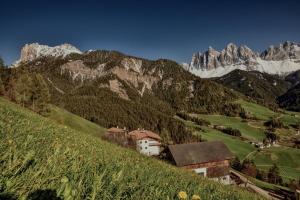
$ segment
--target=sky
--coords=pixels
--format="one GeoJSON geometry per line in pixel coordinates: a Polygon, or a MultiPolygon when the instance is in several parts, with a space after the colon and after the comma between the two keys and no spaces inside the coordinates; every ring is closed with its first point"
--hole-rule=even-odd
{"type": "Polygon", "coordinates": [[[83,51],[94,49],[116,50],[127,54],[150,59],[166,58],[180,62],[190,62],[191,57],[194,52],[205,51],[210,45],[219,51],[230,42],[240,45],[244,44],[256,51],[262,51],[272,44],[276,45],[284,41],[291,41],[300,42],[300,1],[294,0],[252,0],[228,1],[190,0],[181,1],[159,0],[125,0],[121,1],[113,0],[109,1],[93,0],[76,1],[50,0],[28,0],[24,1],[8,0],[0,0],[0,55],[8,65],[19,58],[21,48],[27,43],[35,42],[52,46],[68,42],[83,51]]]}

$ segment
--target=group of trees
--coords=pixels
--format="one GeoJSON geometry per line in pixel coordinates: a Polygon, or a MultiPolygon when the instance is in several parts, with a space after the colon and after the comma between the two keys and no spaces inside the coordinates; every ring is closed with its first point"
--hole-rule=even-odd
{"type": "Polygon", "coordinates": [[[21,75],[17,78],[13,78],[9,79],[8,88],[7,93],[9,98],[24,107],[27,107],[36,112],[40,114],[46,114],[48,111],[48,105],[50,101],[50,95],[47,84],[46,83],[43,78],[40,74],[28,74],[26,73],[21,75]]]}
{"type": "Polygon", "coordinates": [[[178,116],[183,119],[189,121],[191,121],[198,125],[203,126],[207,126],[211,124],[209,121],[202,119],[201,118],[192,116],[183,112],[178,112],[177,115],[178,116]]]}
{"type": "Polygon", "coordinates": [[[13,69],[5,68],[2,59],[0,59],[0,95],[5,96],[11,100],[21,105],[21,106],[29,108],[35,112],[42,114],[46,114],[49,110],[50,95],[48,87],[42,75],[38,73],[29,73],[26,71],[17,69],[13,69]]]}
{"type": "Polygon", "coordinates": [[[222,131],[223,133],[234,136],[241,137],[242,136],[240,130],[231,128],[232,127],[228,127],[224,129],[222,129],[222,131]]]}
{"type": "Polygon", "coordinates": [[[0,95],[3,95],[5,91],[4,84],[2,80],[2,78],[1,74],[3,73],[4,69],[4,62],[2,58],[0,56],[0,95]]]}
{"type": "Polygon", "coordinates": [[[281,119],[277,117],[274,117],[268,121],[265,122],[264,125],[270,128],[274,129],[279,128],[283,128],[284,126],[284,124],[281,119]]]}
{"type": "Polygon", "coordinates": [[[257,168],[253,160],[246,159],[241,162],[237,156],[231,163],[231,167],[236,170],[241,172],[246,175],[249,176],[256,178],[260,180],[274,184],[282,185],[283,183],[282,177],[280,175],[279,169],[277,165],[275,164],[266,172],[262,170],[257,169],[257,168]]]}
{"type": "Polygon", "coordinates": [[[273,143],[279,140],[279,136],[274,132],[270,130],[266,130],[265,133],[266,138],[265,138],[263,142],[265,143],[270,142],[268,143],[273,143]]]}

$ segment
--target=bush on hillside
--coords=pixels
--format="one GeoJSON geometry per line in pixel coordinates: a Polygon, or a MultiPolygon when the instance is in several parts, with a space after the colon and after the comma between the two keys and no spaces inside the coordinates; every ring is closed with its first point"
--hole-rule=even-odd
{"type": "Polygon", "coordinates": [[[266,140],[267,140],[271,143],[275,142],[279,140],[279,136],[275,133],[271,131],[267,130],[268,131],[265,131],[266,140]]]}
{"type": "Polygon", "coordinates": [[[278,174],[280,174],[279,171],[279,169],[275,163],[269,170],[267,175],[268,177],[268,182],[274,184],[282,184],[283,182],[282,177],[278,174]]]}
{"type": "Polygon", "coordinates": [[[283,128],[284,126],[284,124],[281,119],[277,118],[273,117],[275,118],[270,119],[270,120],[265,122],[264,125],[271,128],[283,128]]]}
{"type": "Polygon", "coordinates": [[[234,129],[230,127],[228,127],[222,130],[222,132],[226,134],[234,136],[241,137],[241,133],[238,129],[234,129]]]}
{"type": "Polygon", "coordinates": [[[252,177],[256,177],[257,173],[257,168],[253,160],[245,159],[242,164],[241,171],[242,173],[252,177]]]}

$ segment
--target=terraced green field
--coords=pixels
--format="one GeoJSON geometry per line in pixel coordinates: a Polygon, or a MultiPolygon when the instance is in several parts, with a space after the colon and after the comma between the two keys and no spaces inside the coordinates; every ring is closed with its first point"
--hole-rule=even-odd
{"type": "Polygon", "coordinates": [[[233,154],[237,156],[242,160],[250,153],[254,151],[256,151],[255,147],[247,142],[237,139],[235,137],[228,135],[227,135],[216,130],[207,128],[202,128],[206,131],[198,133],[202,136],[202,138],[207,140],[210,141],[214,141],[216,140],[223,141],[233,154]]]}
{"type": "Polygon", "coordinates": [[[284,147],[280,146],[282,147],[274,147],[262,150],[261,152],[254,154],[253,153],[251,157],[259,168],[267,170],[268,169],[275,163],[277,164],[280,170],[281,176],[286,180],[290,179],[294,179],[298,180],[300,177],[300,149],[291,148],[287,147],[284,147]]]}
{"type": "Polygon", "coordinates": [[[242,199],[261,199],[257,196],[234,186],[224,186],[200,177],[189,171],[177,168],[153,158],[143,156],[133,150],[122,148],[101,140],[88,133],[80,132],[63,125],[58,124],[52,120],[40,116],[0,98],[0,195],[0,199],[28,199],[44,195],[45,199],[58,196],[63,199],[89,199],[93,200],[120,199],[177,199],[177,193],[182,190],[187,192],[190,198],[194,194],[200,195],[202,199],[208,200],[225,199],[237,200],[242,199]]]}
{"type": "Polygon", "coordinates": [[[283,122],[287,125],[296,124],[294,123],[300,122],[300,113],[294,112],[284,111],[284,115],[283,113],[276,113],[273,111],[263,106],[253,103],[242,100],[239,100],[235,102],[239,104],[246,110],[246,111],[252,113],[256,118],[264,121],[268,120],[273,117],[277,117],[276,116],[280,117],[283,122]]]}
{"type": "Polygon", "coordinates": [[[229,117],[221,115],[199,115],[200,117],[209,121],[213,124],[216,125],[220,125],[233,128],[238,129],[241,131],[242,136],[250,140],[255,141],[261,141],[263,140],[265,136],[264,131],[263,129],[260,129],[250,126],[249,125],[247,122],[243,122],[241,118],[235,117],[229,117]]]}
{"type": "Polygon", "coordinates": [[[245,111],[252,113],[257,119],[263,120],[267,120],[276,115],[276,113],[269,109],[263,106],[257,104],[242,100],[239,100],[235,102],[239,104],[245,109],[245,111]]]}

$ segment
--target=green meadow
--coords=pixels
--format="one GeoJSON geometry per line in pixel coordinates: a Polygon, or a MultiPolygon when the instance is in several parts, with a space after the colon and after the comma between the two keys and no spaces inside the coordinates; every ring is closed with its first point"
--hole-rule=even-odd
{"type": "Polygon", "coordinates": [[[225,186],[200,177],[189,171],[180,169],[156,159],[143,156],[133,150],[122,148],[104,141],[92,134],[81,131],[59,124],[53,120],[42,117],[0,98],[0,199],[7,198],[14,199],[29,199],[34,197],[38,194],[48,198],[51,196],[69,200],[74,199],[97,199],[101,200],[116,199],[177,199],[178,191],[186,191],[189,198],[195,193],[205,200],[228,199],[234,200],[245,199],[251,200],[262,198],[235,186],[225,186]]]}

